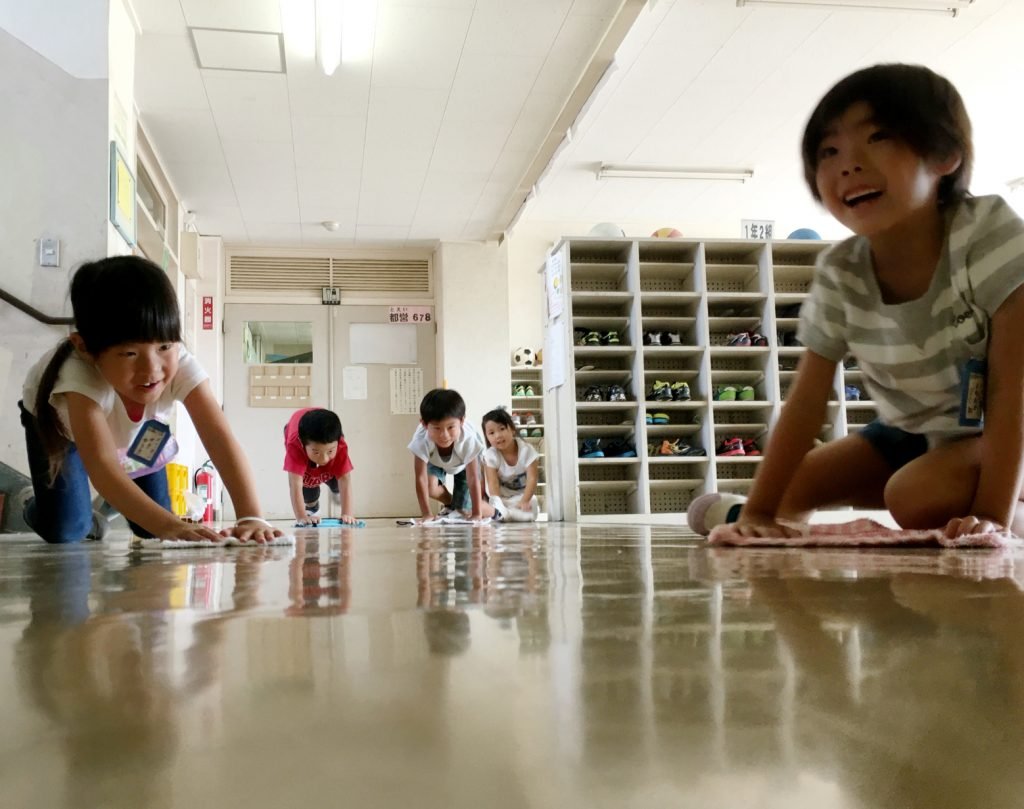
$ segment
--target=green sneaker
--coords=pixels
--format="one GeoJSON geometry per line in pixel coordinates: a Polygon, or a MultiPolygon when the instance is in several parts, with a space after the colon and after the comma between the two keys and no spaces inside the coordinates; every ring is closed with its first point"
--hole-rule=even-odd
{"type": "Polygon", "coordinates": [[[741,388],[738,393],[738,399],[741,401],[751,401],[755,399],[755,389],[751,386],[748,385],[741,388]]]}

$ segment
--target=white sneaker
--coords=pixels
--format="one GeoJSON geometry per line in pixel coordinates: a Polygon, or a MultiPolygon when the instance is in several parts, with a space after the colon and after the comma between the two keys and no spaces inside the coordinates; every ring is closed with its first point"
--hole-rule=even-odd
{"type": "Polygon", "coordinates": [[[721,494],[716,492],[698,496],[691,503],[687,511],[687,522],[691,530],[700,535],[707,537],[715,526],[724,523],[736,521],[742,506],[746,501],[747,497],[731,494],[721,494]]]}

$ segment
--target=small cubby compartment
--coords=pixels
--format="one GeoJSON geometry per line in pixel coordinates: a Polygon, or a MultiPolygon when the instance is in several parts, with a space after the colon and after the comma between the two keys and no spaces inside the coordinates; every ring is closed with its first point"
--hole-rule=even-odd
{"type": "Polygon", "coordinates": [[[685,512],[694,498],[706,491],[707,460],[698,458],[679,458],[661,460],[649,459],[649,482],[652,513],[680,513],[685,512]]]}
{"type": "Polygon", "coordinates": [[[728,492],[742,494],[748,493],[756,473],[760,456],[737,456],[733,457],[718,457],[716,465],[717,491],[728,492]]]}
{"type": "Polygon", "coordinates": [[[741,296],[757,293],[767,293],[767,286],[765,280],[766,256],[764,243],[740,241],[705,242],[705,282],[710,304],[713,296],[719,296],[716,302],[723,302],[731,297],[739,301],[741,296]]]}
{"type": "Polygon", "coordinates": [[[578,460],[580,510],[582,515],[613,514],[629,514],[640,513],[642,505],[639,489],[640,462],[638,458],[606,458],[584,459],[578,460]]]}
{"type": "Polygon", "coordinates": [[[654,241],[646,240],[640,242],[638,248],[639,286],[641,292],[674,293],[697,293],[700,288],[697,277],[696,268],[700,246],[700,242],[670,241],[654,241]]]}
{"type": "MultiPolygon", "coordinates": [[[[877,411],[873,403],[856,403],[858,406],[848,402],[846,405],[846,421],[847,425],[854,425],[861,426],[866,425],[873,421],[877,418],[877,411]]],[[[847,432],[853,432],[851,429],[847,432]]]]}
{"type": "Polygon", "coordinates": [[[621,293],[629,291],[627,269],[630,258],[631,246],[630,242],[608,241],[594,241],[572,245],[569,252],[571,287],[574,293],[581,292],[617,292],[621,293]]]}
{"type": "Polygon", "coordinates": [[[576,375],[576,403],[585,403],[589,405],[596,405],[603,404],[610,406],[624,404],[620,399],[613,399],[612,395],[620,392],[625,395],[627,402],[634,402],[638,398],[633,390],[632,382],[628,378],[623,381],[602,382],[581,380],[581,377],[593,376],[588,373],[576,375]],[[600,399],[592,398],[600,394],[600,399]]]}

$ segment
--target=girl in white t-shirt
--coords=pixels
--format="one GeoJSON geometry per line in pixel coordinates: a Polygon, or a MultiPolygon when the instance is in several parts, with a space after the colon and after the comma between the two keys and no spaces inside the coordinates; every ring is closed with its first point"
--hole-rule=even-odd
{"type": "Polygon", "coordinates": [[[484,464],[489,500],[499,518],[508,521],[534,521],[538,517],[539,505],[535,493],[537,488],[539,455],[532,445],[518,437],[514,423],[506,410],[499,408],[484,414],[482,426],[488,447],[484,453],[484,464]]]}
{"type": "Polygon", "coordinates": [[[103,532],[94,525],[89,484],[127,519],[136,536],[184,540],[220,540],[227,537],[264,542],[282,534],[262,518],[251,470],[197,360],[181,345],[180,318],[175,291],[163,270],[148,260],[132,256],[119,256],[84,264],[75,272],[70,291],[75,331],[31,368],[27,377],[20,406],[34,495],[24,506],[25,521],[49,543],[72,543],[103,532]],[[233,526],[218,533],[206,526],[185,523],[171,511],[165,468],[178,449],[168,426],[177,400],[183,403],[241,518],[233,526]]]}

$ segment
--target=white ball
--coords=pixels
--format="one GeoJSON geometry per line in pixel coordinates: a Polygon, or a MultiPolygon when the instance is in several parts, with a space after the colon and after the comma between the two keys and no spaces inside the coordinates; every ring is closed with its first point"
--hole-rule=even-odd
{"type": "Polygon", "coordinates": [[[531,348],[519,347],[513,353],[513,364],[516,366],[532,366],[536,364],[535,352],[531,348]]]}
{"type": "Polygon", "coordinates": [[[624,230],[619,226],[613,223],[607,222],[602,222],[593,226],[590,230],[588,235],[606,238],[621,238],[625,236],[624,230]]]}

